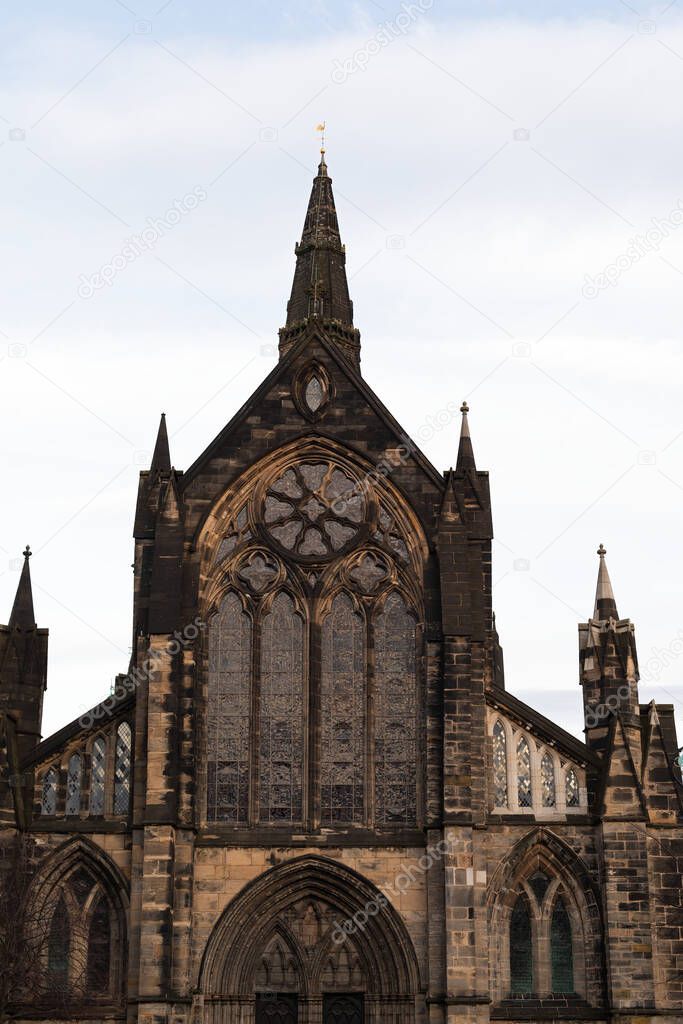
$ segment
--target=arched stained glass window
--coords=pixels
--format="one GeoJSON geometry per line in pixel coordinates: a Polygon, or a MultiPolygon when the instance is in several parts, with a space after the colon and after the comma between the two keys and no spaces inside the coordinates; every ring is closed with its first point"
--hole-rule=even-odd
{"type": "Polygon", "coordinates": [[[297,822],[303,818],[303,728],[304,694],[303,664],[304,624],[288,594],[279,593],[263,621],[261,635],[261,667],[259,773],[260,799],[260,820],[266,822],[297,822]]]}
{"type": "Polygon", "coordinates": [[[512,995],[525,995],[530,994],[534,991],[531,921],[528,903],[525,896],[520,896],[514,906],[510,921],[510,986],[512,995]]]}
{"type": "Polygon", "coordinates": [[[91,917],[88,935],[87,970],[87,986],[89,991],[95,994],[104,994],[109,990],[110,982],[111,956],[111,929],[110,910],[108,902],[104,895],[100,895],[91,917]]]}
{"type": "Polygon", "coordinates": [[[322,628],[321,731],[321,818],[323,824],[343,823],[362,823],[364,819],[365,749],[365,660],[363,619],[355,612],[351,598],[341,593],[335,599],[322,628]]]}
{"type": "Polygon", "coordinates": [[[91,758],[90,803],[90,815],[104,815],[104,793],[105,777],[106,745],[103,737],[98,737],[93,744],[91,758]]]}
{"type": "Polygon", "coordinates": [[[46,773],[43,779],[41,803],[41,815],[52,816],[56,814],[58,773],[56,768],[50,768],[46,773]]]}
{"type": "Polygon", "coordinates": [[[551,953],[552,975],[552,990],[554,994],[569,994],[574,992],[573,955],[571,925],[568,913],[562,898],[558,897],[553,912],[551,924],[551,953]]]}
{"type": "Polygon", "coordinates": [[[76,753],[69,758],[67,773],[67,781],[66,804],[65,812],[67,816],[75,816],[79,814],[80,810],[82,765],[80,755],[76,753]]]}
{"type": "Polygon", "coordinates": [[[570,768],[567,772],[565,778],[565,795],[567,807],[578,807],[580,797],[578,779],[575,771],[570,768]]]}
{"type": "Polygon", "coordinates": [[[501,722],[497,720],[493,729],[493,771],[494,805],[498,807],[505,807],[508,803],[507,757],[507,747],[505,729],[501,722]]]}
{"type": "Polygon", "coordinates": [[[554,807],[556,803],[555,776],[554,762],[550,754],[547,751],[543,756],[541,763],[541,785],[542,803],[543,807],[554,807]]]}
{"type": "Polygon", "coordinates": [[[127,814],[129,809],[131,785],[131,757],[132,735],[130,724],[124,721],[118,727],[116,737],[115,760],[114,797],[114,814],[127,814]]]}
{"type": "Polygon", "coordinates": [[[531,764],[530,750],[528,742],[525,737],[521,737],[518,742],[517,747],[517,777],[518,803],[519,807],[532,807],[532,799],[531,764]]]}
{"type": "Polygon", "coordinates": [[[388,597],[381,613],[376,618],[374,636],[375,648],[375,824],[413,823],[416,819],[416,738],[417,716],[416,667],[416,624],[400,594],[392,593],[388,597]]]}
{"type": "Polygon", "coordinates": [[[248,809],[251,648],[251,623],[236,594],[228,592],[222,600],[218,613],[211,621],[209,639],[208,724],[208,819],[242,824],[247,821],[248,809]]]}
{"type": "Polygon", "coordinates": [[[68,985],[69,977],[70,938],[69,917],[64,897],[60,896],[54,911],[49,931],[47,947],[47,964],[48,984],[53,993],[63,994],[68,985]]]}

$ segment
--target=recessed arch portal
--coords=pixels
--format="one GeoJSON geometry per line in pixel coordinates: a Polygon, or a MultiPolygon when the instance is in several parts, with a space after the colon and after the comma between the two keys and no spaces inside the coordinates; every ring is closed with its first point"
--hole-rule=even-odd
{"type": "Polygon", "coordinates": [[[302,1007],[302,1020],[319,1020],[325,995],[352,991],[363,997],[365,1024],[378,1024],[388,1018],[398,1024],[412,1024],[420,980],[415,951],[402,919],[374,885],[347,867],[319,856],[304,856],[275,867],[248,884],[226,908],[208,940],[200,971],[199,984],[210,1024],[232,1024],[253,1019],[253,1007],[266,991],[295,996],[302,1007]]]}

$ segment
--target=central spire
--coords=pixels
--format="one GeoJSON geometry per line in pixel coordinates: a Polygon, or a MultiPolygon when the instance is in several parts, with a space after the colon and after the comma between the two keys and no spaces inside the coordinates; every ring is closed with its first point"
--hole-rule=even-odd
{"type": "Polygon", "coordinates": [[[360,335],[353,325],[353,305],[350,299],[345,267],[345,249],[341,241],[332,187],[325,158],[325,152],[321,149],[321,158],[312,188],[300,243],[295,246],[296,264],[291,294],[287,307],[286,325],[280,331],[279,355],[283,356],[311,325],[318,325],[357,369],[360,362],[360,335]]]}

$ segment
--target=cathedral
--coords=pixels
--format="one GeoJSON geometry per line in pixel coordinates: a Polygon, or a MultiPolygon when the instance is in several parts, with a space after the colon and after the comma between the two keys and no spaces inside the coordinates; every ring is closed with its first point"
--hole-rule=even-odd
{"type": "Polygon", "coordinates": [[[488,474],[476,462],[465,403],[454,469],[437,472],[364,380],[331,181],[323,152],[306,213],[276,366],[188,470],[174,469],[163,415],[149,469],[141,472],[134,523],[132,658],[109,698],[47,738],[41,738],[42,700],[47,681],[48,630],[35,622],[28,548],[8,624],[0,627],[0,920],[0,951],[0,1020],[156,1024],[476,1024],[492,1021],[683,1023],[683,797],[673,709],[640,694],[634,624],[619,614],[601,545],[594,606],[578,629],[578,698],[586,711],[584,741],[540,714],[508,690],[492,605],[492,521],[488,474]]]}

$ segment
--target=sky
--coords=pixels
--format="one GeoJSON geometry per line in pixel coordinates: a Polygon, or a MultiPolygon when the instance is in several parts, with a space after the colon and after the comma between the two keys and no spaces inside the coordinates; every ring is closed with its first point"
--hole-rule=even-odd
{"type": "Polygon", "coordinates": [[[139,470],[148,466],[161,410],[167,414],[173,463],[180,470],[190,465],[273,367],[317,152],[316,123],[326,120],[328,163],[334,186],[366,379],[440,471],[456,461],[458,417],[435,429],[439,412],[466,398],[478,467],[490,471],[494,521],[494,602],[510,691],[580,736],[582,727],[576,627],[592,613],[599,543],[604,543],[620,614],[635,621],[641,668],[640,700],[675,704],[681,732],[683,624],[683,435],[682,380],[683,159],[683,12],[679,3],[413,2],[235,4],[101,0],[96,4],[27,2],[4,13],[0,57],[0,268],[0,458],[6,498],[0,507],[0,619],[8,619],[25,545],[29,543],[37,620],[51,631],[44,729],[47,735],[102,699],[129,660],[132,600],[132,527],[139,470]],[[134,259],[121,258],[126,246],[143,236],[134,259]]]}

